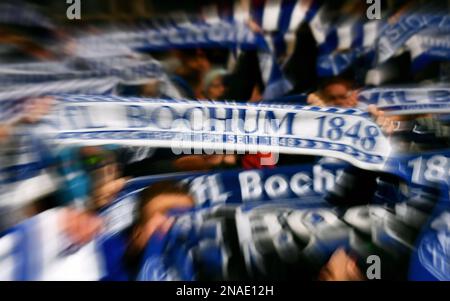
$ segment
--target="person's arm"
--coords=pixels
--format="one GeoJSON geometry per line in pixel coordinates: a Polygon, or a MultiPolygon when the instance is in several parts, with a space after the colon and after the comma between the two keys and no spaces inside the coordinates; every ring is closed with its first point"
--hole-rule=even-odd
{"type": "Polygon", "coordinates": [[[22,113],[16,116],[4,123],[0,125],[0,143],[6,140],[11,136],[13,131],[16,126],[23,124],[28,124],[35,123],[41,120],[41,118],[49,112],[54,101],[52,97],[41,97],[28,100],[22,113]]]}
{"type": "Polygon", "coordinates": [[[393,133],[396,128],[396,123],[393,117],[386,116],[384,111],[383,111],[379,109],[374,105],[369,105],[368,110],[371,115],[375,121],[380,127],[385,134],[390,135],[393,133]]]}

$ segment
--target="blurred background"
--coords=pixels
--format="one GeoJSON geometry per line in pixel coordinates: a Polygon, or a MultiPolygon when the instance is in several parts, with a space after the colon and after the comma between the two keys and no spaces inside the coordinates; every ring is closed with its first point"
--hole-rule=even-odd
{"type": "Polygon", "coordinates": [[[450,121],[446,104],[450,99],[450,1],[381,0],[377,1],[277,0],[196,1],[104,0],[58,0],[0,1],[0,280],[246,280],[250,279],[347,280],[368,280],[366,256],[376,254],[384,263],[382,279],[408,280],[450,280],[450,226],[448,200],[450,121]],[[170,101],[176,99],[222,102],[310,106],[363,111],[390,143],[397,171],[362,169],[335,157],[254,152],[175,154],[169,142],[162,146],[142,143],[105,143],[96,141],[66,144],[47,133],[45,126],[55,122],[65,101],[87,101],[82,107],[96,106],[98,114],[74,113],[113,123],[116,115],[100,116],[110,97],[139,97],[170,101]],[[407,107],[416,100],[423,107],[407,107]],[[255,184],[260,194],[250,191],[255,184]],[[148,246],[158,246],[158,253],[148,246]]]}

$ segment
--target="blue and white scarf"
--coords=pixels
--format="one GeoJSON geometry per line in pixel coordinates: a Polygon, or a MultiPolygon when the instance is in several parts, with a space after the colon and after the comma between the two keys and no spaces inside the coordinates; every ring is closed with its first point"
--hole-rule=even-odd
{"type": "Polygon", "coordinates": [[[436,2],[419,7],[413,7],[408,9],[401,15],[393,23],[389,24],[380,36],[377,43],[377,63],[383,63],[395,54],[399,48],[403,46],[413,35],[426,28],[432,28],[445,30],[449,30],[450,26],[450,16],[444,12],[447,10],[446,5],[441,3],[438,6],[436,2]]]}
{"type": "Polygon", "coordinates": [[[151,79],[159,79],[164,77],[164,73],[159,62],[152,59],[136,59],[119,56],[120,57],[105,57],[76,60],[71,59],[63,62],[53,62],[20,64],[8,64],[0,65],[0,80],[5,84],[15,84],[38,83],[55,81],[97,78],[115,77],[120,83],[131,84],[142,83],[151,79]]]}
{"type": "Polygon", "coordinates": [[[384,111],[389,115],[415,114],[430,113],[448,113],[450,108],[449,106],[450,98],[450,87],[446,85],[434,85],[436,86],[414,87],[384,87],[368,89],[364,89],[358,93],[359,101],[366,105],[375,105],[380,109],[384,111]]]}
{"type": "Polygon", "coordinates": [[[318,58],[317,67],[318,76],[335,76],[340,74],[353,66],[358,59],[365,58],[364,63],[368,66],[372,65],[371,59],[375,52],[374,45],[377,38],[383,30],[385,23],[381,20],[370,21],[364,23],[360,20],[350,23],[346,23],[333,29],[328,35],[321,48],[321,53],[318,58]]]}
{"type": "MultiPolygon", "coordinates": [[[[254,254],[255,249],[247,249],[249,243],[255,242],[253,236],[255,228],[245,224],[246,217],[254,216],[250,224],[256,223],[261,213],[273,213],[284,208],[291,210],[314,209],[319,211],[310,218],[321,216],[327,217],[326,211],[334,212],[330,206],[323,202],[323,194],[341,174],[344,165],[317,165],[311,166],[297,166],[261,171],[229,171],[224,173],[190,174],[173,174],[141,178],[130,181],[114,203],[101,213],[105,218],[105,231],[95,242],[79,249],[72,246],[58,227],[58,210],[49,211],[35,217],[13,228],[0,238],[0,261],[3,268],[0,273],[1,280],[42,280],[46,279],[63,280],[98,280],[108,276],[111,267],[107,265],[112,250],[98,248],[98,243],[103,244],[129,226],[133,221],[135,207],[133,198],[143,188],[154,182],[168,179],[181,180],[189,183],[191,188],[201,200],[209,202],[197,204],[208,207],[203,211],[186,215],[175,224],[168,237],[185,233],[184,237],[188,241],[173,241],[170,246],[183,249],[193,243],[190,231],[195,231],[204,238],[209,238],[215,241],[221,237],[219,229],[207,221],[209,216],[214,217],[221,204],[242,204],[236,216],[239,227],[239,239],[243,247],[245,257],[254,254]],[[250,229],[253,234],[248,236],[250,229]]],[[[428,181],[435,181],[438,168],[450,163],[450,156],[446,157],[447,162],[443,162],[437,153],[405,160],[402,165],[413,171],[408,175],[413,179],[426,173],[428,181]]],[[[167,253],[158,253],[167,264],[171,265],[180,262],[167,253]]],[[[158,275],[154,272],[141,275],[142,279],[152,280],[165,274],[158,275]]],[[[381,240],[376,242],[390,249],[392,242],[383,245],[388,241],[381,240]]],[[[440,268],[428,261],[428,269],[435,270],[440,268]]],[[[399,205],[397,214],[402,218],[402,208],[407,208],[399,205]]],[[[220,261],[226,259],[226,253],[215,258],[220,261]]],[[[202,252],[201,260],[208,260],[206,253],[202,252]]],[[[271,218],[266,217],[260,223],[270,222],[271,218]]],[[[365,210],[363,206],[350,211],[365,210]]],[[[443,278],[448,277],[447,271],[443,271],[443,278]]],[[[175,279],[183,275],[174,274],[175,279]]],[[[367,219],[363,224],[357,224],[361,226],[368,223],[367,219]]],[[[327,221],[327,218],[315,221],[327,221]]],[[[403,237],[395,237],[401,241],[403,237]]],[[[184,261],[184,256],[178,260],[184,261]]],[[[350,212],[346,218],[350,219],[350,212]]],[[[118,268],[113,266],[113,271],[118,268]]],[[[286,255],[293,253],[282,253],[286,255]]]]}
{"type": "Polygon", "coordinates": [[[411,54],[413,71],[419,71],[433,61],[450,61],[450,31],[437,28],[428,28],[412,36],[406,43],[407,46],[411,54]]]}
{"type": "Polygon", "coordinates": [[[259,48],[266,48],[263,38],[259,35],[254,33],[244,24],[236,22],[221,22],[210,24],[198,20],[190,23],[176,24],[169,23],[155,28],[150,27],[146,28],[131,28],[120,31],[107,32],[99,35],[85,36],[78,39],[77,53],[81,56],[87,51],[107,51],[125,46],[129,49],[138,50],[166,50],[174,48],[179,49],[197,47],[203,47],[207,48],[214,47],[242,48],[243,49],[250,48],[254,49],[259,48]]]}
{"type": "Polygon", "coordinates": [[[242,104],[231,102],[197,101],[150,99],[97,96],[68,96],[56,96],[57,103],[53,111],[37,129],[40,134],[46,135],[58,143],[71,143],[94,144],[115,143],[125,145],[143,145],[157,147],[169,147],[181,153],[184,149],[199,148],[209,152],[214,150],[240,152],[274,152],[294,154],[306,154],[330,156],[346,160],[362,168],[381,168],[391,152],[389,143],[375,123],[366,117],[365,113],[355,109],[326,108],[271,104],[242,104]]]}

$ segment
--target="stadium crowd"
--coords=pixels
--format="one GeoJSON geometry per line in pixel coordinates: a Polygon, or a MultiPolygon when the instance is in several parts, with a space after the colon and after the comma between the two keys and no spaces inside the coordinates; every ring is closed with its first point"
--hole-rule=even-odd
{"type": "MultiPolygon", "coordinates": [[[[397,156],[409,156],[435,152],[444,156],[450,145],[450,124],[445,110],[392,114],[381,107],[363,101],[364,90],[394,86],[398,89],[448,87],[449,55],[431,60],[416,70],[407,39],[383,63],[371,64],[380,48],[370,48],[378,42],[375,32],[372,44],[360,47],[344,41],[354,37],[356,27],[371,24],[393,25],[404,16],[420,14],[423,6],[447,7],[443,22],[421,30],[442,26],[448,40],[449,3],[417,1],[381,1],[382,19],[373,21],[366,18],[367,5],[361,1],[221,1],[186,5],[184,12],[162,6],[160,14],[144,20],[138,17],[125,21],[61,21],[37,15],[45,11],[45,5],[32,1],[1,3],[0,10],[18,14],[16,19],[0,12],[0,146],[0,236],[0,247],[11,230],[52,212],[57,215],[56,232],[68,240],[54,247],[57,253],[74,253],[97,240],[111,225],[104,214],[128,193],[133,192],[136,204],[128,219],[133,221],[101,245],[112,258],[106,259],[108,272],[97,279],[116,280],[282,279],[321,280],[367,280],[365,256],[375,253],[384,261],[382,279],[412,279],[410,263],[427,219],[442,199],[434,184],[422,188],[428,202],[419,202],[414,197],[417,186],[383,171],[366,169],[348,164],[334,185],[320,199],[333,206],[334,213],[341,221],[309,231],[333,246],[307,248],[302,235],[292,230],[289,235],[301,252],[270,245],[260,236],[255,236],[246,254],[238,217],[236,212],[247,212],[235,203],[204,207],[196,198],[198,192],[188,177],[230,172],[280,170],[291,167],[346,163],[335,156],[255,151],[251,152],[193,151],[189,154],[176,154],[168,143],[163,147],[141,144],[101,143],[55,143],[39,132],[42,124],[57,111],[59,99],[65,95],[102,95],[129,98],[198,100],[207,104],[231,103],[235,104],[291,105],[360,110],[377,125],[397,156]],[[269,44],[268,48],[256,45],[244,46],[242,41],[177,42],[178,38],[172,31],[195,27],[198,18],[207,25],[215,26],[241,15],[245,29],[269,44]],[[156,64],[158,72],[131,74],[139,80],[119,80],[108,93],[99,93],[89,87],[65,88],[64,81],[108,78],[110,71],[120,76],[133,66],[156,64]],[[399,242],[380,247],[376,235],[349,219],[351,208],[364,208],[377,205],[388,213],[380,214],[377,208],[366,214],[363,220],[395,225],[399,242]],[[203,228],[219,220],[225,230],[219,235],[222,265],[228,251],[227,272],[213,270],[218,263],[210,258],[203,228]],[[347,54],[352,57],[351,63],[323,72],[322,59],[347,54]],[[167,36],[166,44],[152,45],[157,38],[155,33],[146,48],[136,32],[144,29],[167,36]],[[337,242],[344,232],[362,243],[369,251],[337,242]],[[398,194],[409,192],[406,203],[414,217],[400,215],[398,194]],[[135,180],[153,178],[158,180],[135,189],[130,187],[135,180]],[[188,273],[185,261],[178,265],[176,258],[183,260],[193,257],[188,273]],[[159,258],[160,263],[151,265],[148,258],[159,258]],[[236,8],[247,8],[248,16],[236,8]],[[279,23],[272,25],[274,14],[279,23]]],[[[286,205],[281,197],[270,202],[274,207],[258,205],[249,214],[248,231],[269,226],[266,235],[289,228],[289,217],[302,207],[286,205]],[[267,222],[275,211],[280,226],[267,222]]],[[[0,279],[16,279],[6,272],[6,261],[0,251],[0,279]]],[[[448,263],[446,273],[434,278],[449,280],[448,263]]],[[[20,278],[26,280],[43,279],[35,275],[20,278]]],[[[443,224],[449,234],[450,222],[447,217],[443,224]]],[[[442,256],[448,259],[449,254],[443,251],[442,256]]],[[[180,3],[171,1],[176,9],[180,3]]]]}

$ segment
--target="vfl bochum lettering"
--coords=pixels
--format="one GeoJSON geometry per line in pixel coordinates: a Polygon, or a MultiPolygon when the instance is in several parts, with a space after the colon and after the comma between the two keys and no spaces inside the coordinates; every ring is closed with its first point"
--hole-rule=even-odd
{"type": "Polygon", "coordinates": [[[163,106],[156,109],[146,110],[143,106],[131,105],[127,107],[127,117],[130,128],[155,127],[163,129],[176,128],[183,127],[192,131],[209,131],[213,132],[217,131],[247,133],[246,134],[259,132],[258,131],[263,128],[265,133],[277,133],[282,129],[282,133],[289,135],[293,135],[293,121],[296,116],[296,112],[289,112],[278,118],[279,114],[269,110],[252,110],[229,108],[218,109],[214,108],[193,107],[181,112],[170,106],[163,106]]]}
{"type": "Polygon", "coordinates": [[[428,91],[425,93],[418,93],[414,91],[397,90],[393,90],[379,91],[376,89],[372,92],[364,92],[358,97],[363,101],[372,104],[376,104],[379,106],[395,104],[403,104],[418,103],[423,102],[426,100],[431,103],[436,102],[450,102],[450,89],[434,90],[428,91]]]}
{"type": "Polygon", "coordinates": [[[428,88],[379,88],[363,90],[359,94],[359,101],[368,104],[374,104],[379,108],[388,111],[392,114],[411,114],[423,112],[426,113],[436,112],[445,113],[450,111],[450,87],[430,87],[428,88]]]}
{"type": "Polygon", "coordinates": [[[182,149],[243,152],[264,152],[332,156],[349,161],[365,169],[368,163],[372,168],[382,167],[390,151],[390,144],[379,128],[364,112],[354,109],[328,108],[303,106],[259,104],[244,104],[233,102],[226,102],[148,99],[101,96],[57,96],[58,101],[51,115],[47,117],[40,130],[56,143],[113,143],[182,149]]]}

